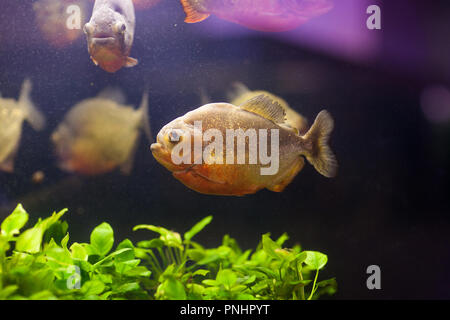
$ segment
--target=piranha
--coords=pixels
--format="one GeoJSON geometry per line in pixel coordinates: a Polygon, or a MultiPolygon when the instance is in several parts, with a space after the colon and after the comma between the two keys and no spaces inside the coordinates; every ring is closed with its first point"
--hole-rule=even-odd
{"type": "Polygon", "coordinates": [[[135,12],[132,0],[96,0],[94,6],[92,16],[89,22],[85,24],[83,29],[86,35],[88,46],[88,50],[92,61],[103,69],[108,72],[113,73],[124,67],[133,67],[139,63],[136,59],[129,57],[134,37],[135,25],[135,12]]]}
{"type": "Polygon", "coordinates": [[[259,95],[263,94],[269,97],[273,100],[278,102],[285,110],[286,114],[286,119],[285,124],[291,127],[298,133],[303,135],[307,132],[308,128],[308,121],[304,116],[300,114],[290,107],[288,103],[283,99],[269,92],[260,90],[252,91],[246,86],[243,83],[237,82],[233,84],[232,89],[228,93],[228,99],[232,105],[240,105],[249,100],[259,95]]]}
{"type": "Polygon", "coordinates": [[[23,83],[20,95],[18,100],[0,97],[0,170],[7,172],[14,172],[14,161],[19,145],[22,132],[22,125],[25,120],[29,123],[34,130],[39,131],[43,129],[45,125],[45,117],[37,110],[32,101],[30,96],[32,85],[30,80],[26,79],[23,83]]]}
{"type": "Polygon", "coordinates": [[[254,30],[269,32],[277,32],[288,31],[296,28],[313,18],[323,14],[332,9],[333,5],[333,0],[180,0],[186,14],[185,22],[190,23],[196,23],[204,20],[213,14],[222,19],[239,24],[254,30]]]}
{"type": "Polygon", "coordinates": [[[306,134],[299,136],[286,122],[286,110],[268,95],[263,94],[249,100],[238,106],[227,103],[211,103],[189,112],[164,126],[157,135],[157,142],[151,145],[151,150],[156,160],[170,171],[174,177],[193,190],[205,194],[241,196],[254,193],[264,188],[277,192],[282,192],[304,166],[304,156],[313,165],[318,172],[327,177],[334,177],[337,172],[337,160],[328,145],[329,137],[334,125],[333,119],[326,110],[321,111],[306,134]]]}
{"type": "Polygon", "coordinates": [[[140,107],[136,110],[131,106],[124,105],[125,97],[119,89],[107,88],[96,97],[84,100],[75,105],[68,113],[63,121],[54,132],[51,137],[58,159],[58,166],[65,171],[91,176],[107,173],[119,167],[123,174],[129,174],[131,171],[138,140],[140,129],[144,130],[151,142],[151,134],[148,113],[148,92],[144,93],[140,107]]]}

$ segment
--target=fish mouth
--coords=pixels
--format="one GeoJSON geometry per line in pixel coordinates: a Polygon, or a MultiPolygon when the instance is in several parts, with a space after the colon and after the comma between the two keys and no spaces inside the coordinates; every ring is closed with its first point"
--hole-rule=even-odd
{"type": "Polygon", "coordinates": [[[174,166],[170,160],[170,155],[161,143],[155,143],[151,144],[150,149],[155,159],[162,165],[168,169],[168,170],[173,171],[174,166]]]}
{"type": "Polygon", "coordinates": [[[92,37],[92,42],[95,44],[99,45],[103,45],[112,44],[116,42],[116,38],[111,36],[94,36],[96,37],[92,37]]]}
{"type": "Polygon", "coordinates": [[[173,163],[171,157],[171,153],[165,148],[163,144],[156,142],[158,143],[153,143],[150,147],[152,153],[155,159],[168,170],[174,173],[186,171],[186,169],[188,169],[193,166],[185,165],[177,165],[173,163]]]}

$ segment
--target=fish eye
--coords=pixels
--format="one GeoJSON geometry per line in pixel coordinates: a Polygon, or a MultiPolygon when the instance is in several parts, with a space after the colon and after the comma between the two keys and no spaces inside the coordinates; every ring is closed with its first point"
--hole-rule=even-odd
{"type": "Polygon", "coordinates": [[[125,32],[126,28],[126,27],[125,23],[117,22],[119,23],[117,23],[113,26],[113,30],[114,32],[123,34],[125,32]]]}
{"type": "Polygon", "coordinates": [[[173,143],[178,142],[179,142],[181,137],[180,133],[176,130],[171,130],[168,135],[169,139],[169,141],[173,143]]]}
{"type": "Polygon", "coordinates": [[[93,28],[91,24],[90,23],[87,23],[83,26],[83,30],[85,34],[89,34],[92,33],[93,29],[92,31],[93,28]]]}

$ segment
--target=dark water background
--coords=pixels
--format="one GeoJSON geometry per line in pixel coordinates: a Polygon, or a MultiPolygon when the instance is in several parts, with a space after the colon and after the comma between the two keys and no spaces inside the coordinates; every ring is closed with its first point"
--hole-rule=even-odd
{"type": "Polygon", "coordinates": [[[226,232],[236,238],[244,249],[255,247],[263,233],[270,232],[276,238],[284,232],[290,234],[289,246],[299,242],[306,249],[328,253],[329,262],[321,277],[337,277],[339,289],[334,299],[450,298],[450,209],[449,190],[450,125],[434,125],[425,118],[420,106],[420,93],[427,84],[450,83],[449,5],[437,2],[403,1],[383,3],[383,39],[380,58],[369,63],[359,64],[267,37],[256,31],[247,37],[236,39],[210,35],[200,37],[197,32],[201,26],[183,24],[184,15],[177,1],[167,1],[150,10],[137,13],[137,30],[132,55],[140,60],[139,66],[111,75],[94,66],[89,60],[84,38],[64,50],[53,49],[41,39],[34,21],[30,1],[2,0],[0,6],[0,91],[4,97],[17,97],[24,77],[30,76],[34,85],[32,95],[34,102],[47,115],[48,125],[45,131],[36,133],[25,124],[14,175],[0,173],[0,219],[20,200],[34,220],[66,207],[71,210],[66,216],[72,241],[88,241],[90,231],[104,220],[112,224],[117,241],[129,236],[134,241],[146,238],[147,233],[132,233],[132,226],[143,223],[160,225],[182,232],[207,215],[214,215],[213,223],[197,237],[198,242],[217,247],[226,232]],[[200,105],[199,88],[204,87],[214,101],[223,101],[230,84],[238,79],[253,89],[265,89],[281,96],[311,121],[322,108],[329,110],[337,122],[330,142],[341,166],[335,179],[324,179],[308,164],[282,194],[265,190],[245,197],[226,197],[202,195],[186,188],[153,159],[148,142],[142,135],[132,174],[128,177],[113,173],[94,178],[81,178],[61,171],[57,168],[49,136],[71,106],[83,99],[94,96],[107,85],[120,85],[131,104],[139,105],[145,83],[150,87],[150,115],[153,134],[169,121],[200,105]],[[395,60],[389,60],[389,53],[406,44],[425,52],[425,64],[397,70],[395,60]],[[366,288],[366,267],[372,264],[380,265],[382,273],[382,290],[371,291],[366,288]],[[46,181],[38,187],[29,181],[36,169],[46,172],[46,181]],[[420,21],[409,19],[400,3],[412,7],[420,21]],[[417,26],[422,42],[415,45],[417,33],[409,33],[411,24],[417,26]]]}

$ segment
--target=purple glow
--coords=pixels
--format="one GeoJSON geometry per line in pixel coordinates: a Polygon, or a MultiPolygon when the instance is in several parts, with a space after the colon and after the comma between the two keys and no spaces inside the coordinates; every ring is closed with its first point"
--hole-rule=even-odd
{"type": "MultiPolygon", "coordinates": [[[[279,33],[262,33],[268,37],[281,39],[284,41],[307,47],[340,57],[360,61],[369,61],[378,55],[380,47],[381,37],[381,30],[368,30],[366,24],[367,18],[370,16],[365,12],[369,6],[376,3],[378,1],[360,0],[339,0],[334,2],[334,8],[329,12],[318,17],[314,18],[292,31],[279,33]]],[[[205,21],[198,24],[198,31],[202,34],[210,36],[231,37],[245,37],[255,32],[238,25],[231,23],[222,21],[216,17],[210,17],[205,21]]]]}

